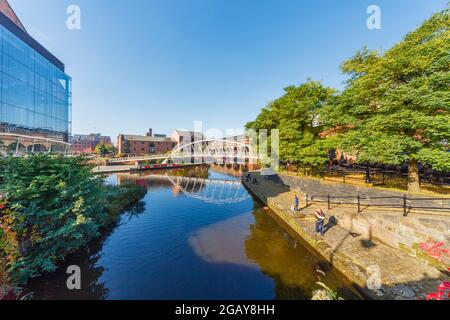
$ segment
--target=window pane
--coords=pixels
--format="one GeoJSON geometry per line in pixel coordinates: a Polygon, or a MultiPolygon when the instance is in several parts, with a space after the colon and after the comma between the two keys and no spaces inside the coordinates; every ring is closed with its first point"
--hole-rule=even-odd
{"type": "Polygon", "coordinates": [[[32,86],[22,81],[5,74],[2,74],[2,95],[3,103],[5,103],[33,111],[34,111],[34,90],[32,86]]]}

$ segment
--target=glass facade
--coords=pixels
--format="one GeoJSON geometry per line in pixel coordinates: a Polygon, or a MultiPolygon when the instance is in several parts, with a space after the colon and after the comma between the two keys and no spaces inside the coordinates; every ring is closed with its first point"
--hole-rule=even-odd
{"type": "Polygon", "coordinates": [[[0,24],[0,124],[28,130],[61,134],[66,138],[70,135],[71,127],[71,78],[60,69],[0,24]]]}

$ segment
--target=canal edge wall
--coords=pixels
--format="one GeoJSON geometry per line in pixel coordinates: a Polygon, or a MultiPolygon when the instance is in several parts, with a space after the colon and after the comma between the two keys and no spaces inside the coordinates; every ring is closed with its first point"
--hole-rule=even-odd
{"type": "Polygon", "coordinates": [[[279,219],[308,247],[308,249],[318,255],[329,263],[347,280],[354,284],[363,295],[371,299],[378,300],[381,298],[366,287],[368,270],[352,262],[353,258],[339,254],[333,254],[331,249],[325,241],[312,237],[309,233],[305,232],[287,212],[287,209],[281,207],[275,203],[265,195],[254,188],[247,182],[243,181],[243,183],[247,190],[261,202],[268,206],[276,215],[275,219],[279,219]]]}

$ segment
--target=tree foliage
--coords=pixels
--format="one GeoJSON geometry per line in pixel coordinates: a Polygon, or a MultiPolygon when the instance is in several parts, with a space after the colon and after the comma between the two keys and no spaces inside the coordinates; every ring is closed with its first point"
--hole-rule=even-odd
{"type": "Polygon", "coordinates": [[[109,154],[111,154],[115,152],[115,149],[113,145],[111,144],[104,143],[100,143],[96,146],[95,151],[99,156],[105,156],[109,154]]]}
{"type": "Polygon", "coordinates": [[[280,156],[282,160],[315,166],[324,164],[328,149],[342,148],[357,157],[357,162],[399,165],[409,162],[411,174],[417,174],[418,163],[426,164],[439,171],[450,171],[450,155],[448,143],[450,136],[450,16],[448,8],[431,17],[414,31],[406,35],[400,42],[384,53],[372,51],[365,47],[341,65],[342,72],[349,76],[344,91],[338,94],[332,89],[324,87],[318,82],[309,81],[301,86],[287,88],[284,96],[276,100],[263,109],[255,121],[247,124],[248,129],[280,129],[280,156]]]}
{"type": "Polygon", "coordinates": [[[326,160],[327,152],[323,145],[319,135],[322,130],[322,126],[319,115],[322,106],[334,98],[335,91],[322,85],[320,82],[313,81],[309,81],[299,86],[292,86],[285,89],[285,94],[280,98],[272,102],[265,108],[261,112],[255,121],[247,124],[247,129],[253,129],[257,130],[264,129],[270,130],[279,129],[280,139],[280,158],[285,161],[301,163],[306,165],[315,166],[322,164],[326,160]]]}
{"type": "Polygon", "coordinates": [[[142,198],[146,191],[136,187],[124,188],[103,186],[103,177],[94,175],[82,157],[69,157],[45,155],[30,155],[22,158],[16,157],[0,158],[0,195],[4,195],[0,203],[0,273],[13,283],[21,283],[37,275],[56,270],[58,262],[87,243],[98,234],[99,228],[109,223],[129,204],[142,198]]]}
{"type": "Polygon", "coordinates": [[[0,193],[4,194],[9,205],[8,211],[2,211],[0,215],[3,230],[12,235],[16,245],[5,247],[8,258],[7,271],[14,276],[14,281],[21,281],[35,275],[38,270],[42,272],[50,272],[55,270],[57,261],[62,259],[67,254],[77,249],[89,239],[97,235],[98,228],[106,218],[103,208],[104,195],[102,187],[102,179],[92,175],[90,167],[85,165],[82,158],[51,157],[44,155],[36,155],[25,158],[19,158],[9,157],[1,159],[0,180],[1,178],[0,193]]]}
{"type": "Polygon", "coordinates": [[[407,161],[428,164],[437,170],[450,171],[450,154],[445,143],[450,137],[450,22],[449,10],[434,15],[415,31],[410,33],[399,43],[383,54],[372,52],[364,48],[342,65],[342,70],[350,76],[347,87],[334,104],[327,107],[326,124],[330,127],[340,127],[348,129],[340,136],[342,146],[356,153],[360,162],[382,163],[398,165],[407,161]]]}

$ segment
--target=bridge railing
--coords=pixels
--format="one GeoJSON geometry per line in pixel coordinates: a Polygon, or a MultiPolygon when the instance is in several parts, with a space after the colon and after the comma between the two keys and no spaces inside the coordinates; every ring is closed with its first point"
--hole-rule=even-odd
{"type": "Polygon", "coordinates": [[[252,154],[248,153],[229,154],[223,153],[176,153],[178,154],[173,154],[169,156],[167,154],[157,155],[152,155],[132,156],[116,158],[111,159],[110,162],[119,162],[136,161],[169,159],[180,158],[193,158],[191,157],[198,158],[252,158],[258,158],[252,154]]]}
{"type": "Polygon", "coordinates": [[[138,160],[145,159],[151,160],[154,159],[161,159],[165,157],[167,157],[167,155],[143,155],[141,156],[132,156],[116,158],[113,158],[109,161],[114,162],[122,162],[138,160]]]}

